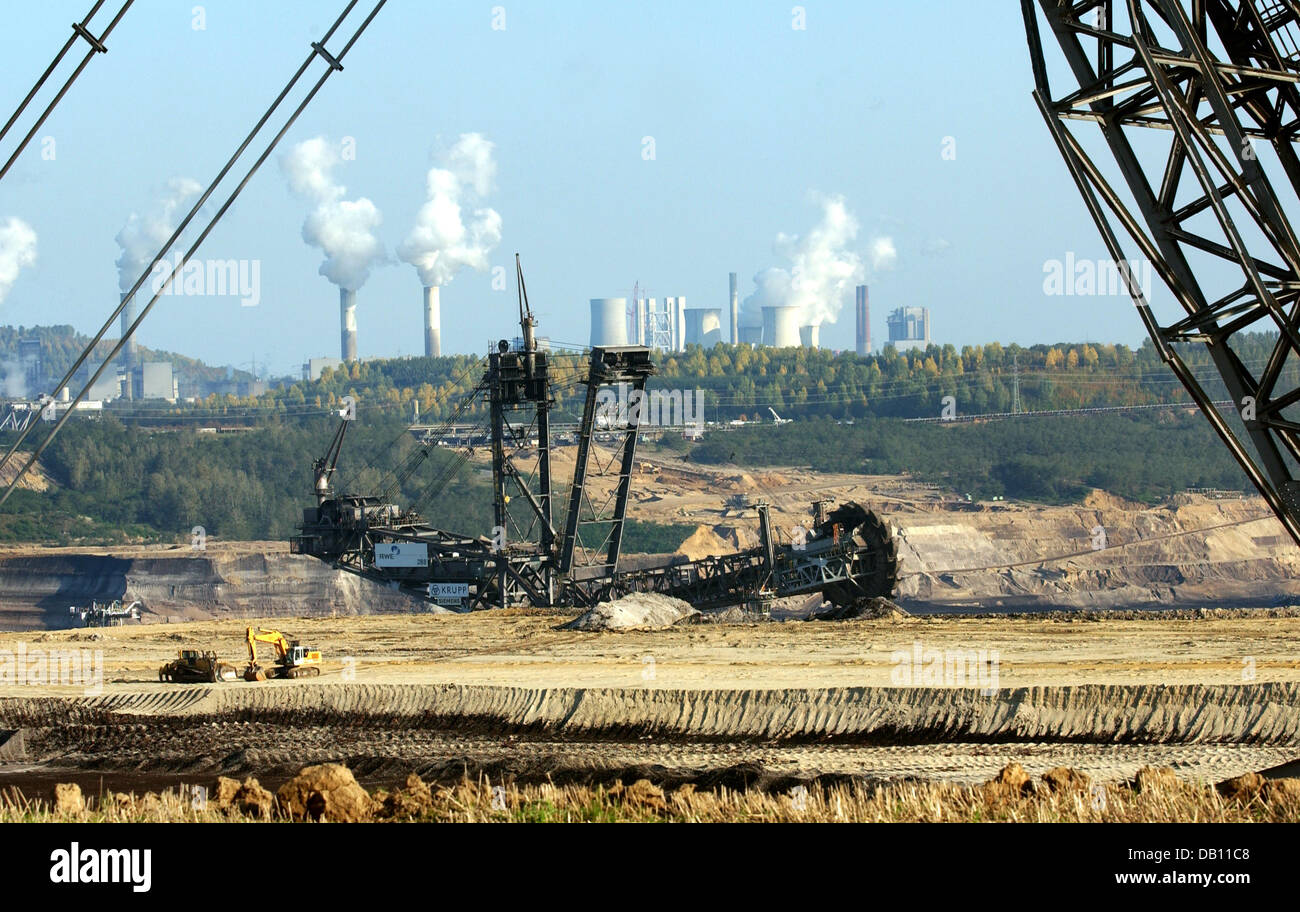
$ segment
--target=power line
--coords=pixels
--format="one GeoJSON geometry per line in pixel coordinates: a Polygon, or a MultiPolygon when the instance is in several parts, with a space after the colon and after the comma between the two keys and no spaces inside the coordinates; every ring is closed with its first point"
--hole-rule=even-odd
{"type": "MultiPolygon", "coordinates": [[[[318,57],[326,63],[325,70],[267,145],[188,249],[181,254],[174,269],[124,333],[111,352],[18,471],[0,498],[1,505],[9,498],[21,479],[52,441],[112,361],[126,345],[160,298],[232,206],[240,194],[332,74],[342,70],[342,61],[388,0],[379,0],[339,53],[333,56],[324,46],[351,13],[358,0],[349,0],[344,10],[321,41],[312,43],[312,51],[208,187],[119,304],[56,389],[66,386],[145,282],[154,267],[169,251],[248,148],[310,66],[318,57]]],[[[34,423],[24,430],[0,462],[2,469],[34,427],[34,423]]]]}
{"type": "Polygon", "coordinates": [[[91,46],[82,60],[55,95],[0,170],[1,181],[44,123],[97,53],[107,53],[106,40],[130,8],[134,0],[126,0],[117,14],[98,37],[90,32],[88,26],[103,4],[104,0],[96,0],[90,11],[83,20],[72,25],[73,33],[13,113],[0,131],[0,140],[7,134],[79,38],[83,39],[91,46]]]}

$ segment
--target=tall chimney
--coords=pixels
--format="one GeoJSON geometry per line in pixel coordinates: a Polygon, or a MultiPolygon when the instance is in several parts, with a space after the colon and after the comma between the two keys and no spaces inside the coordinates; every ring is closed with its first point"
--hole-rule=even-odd
{"type": "Polygon", "coordinates": [[[425,357],[440,357],[441,353],[440,338],[440,289],[435,286],[424,288],[424,315],[425,357]]]}
{"type": "MultiPolygon", "coordinates": [[[[138,357],[137,345],[134,335],[127,342],[122,351],[122,365],[126,377],[122,396],[126,399],[133,399],[134,385],[134,370],[138,357]]],[[[135,301],[133,297],[128,301],[127,294],[123,293],[120,300],[126,305],[121,314],[121,338],[125,339],[130,326],[135,322],[136,314],[135,301]]]]}
{"type": "Polygon", "coordinates": [[[357,360],[356,291],[340,288],[341,325],[341,359],[346,362],[357,360]]]}
{"type": "Polygon", "coordinates": [[[732,272],[729,274],[730,292],[730,321],[731,343],[734,345],[739,343],[739,313],[738,290],[737,273],[732,272]]]}
{"type": "Polygon", "coordinates": [[[859,357],[871,354],[872,347],[870,333],[868,286],[859,284],[856,288],[856,353],[859,357]]]}

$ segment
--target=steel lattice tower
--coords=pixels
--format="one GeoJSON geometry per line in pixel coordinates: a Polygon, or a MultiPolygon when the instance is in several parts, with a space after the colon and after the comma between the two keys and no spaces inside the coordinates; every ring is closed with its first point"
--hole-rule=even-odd
{"type": "Polygon", "coordinates": [[[1300,345],[1300,244],[1285,210],[1300,200],[1300,164],[1295,147],[1300,126],[1300,2],[1293,0],[1107,0],[1074,3],[1050,0],[1021,0],[1036,82],[1035,99],[1116,265],[1128,263],[1121,238],[1132,241],[1181,308],[1173,322],[1160,322],[1131,270],[1120,270],[1155,346],[1292,535],[1300,544],[1300,420],[1287,412],[1300,401],[1300,386],[1283,382],[1294,377],[1300,345]],[[1230,425],[1184,358],[1192,345],[1203,345],[1243,420],[1230,425]],[[1247,331],[1276,333],[1270,357],[1262,364],[1246,364],[1234,348],[1235,337],[1247,331]],[[1052,93],[1040,27],[1043,22],[1063,54],[1071,79],[1052,93]],[[1104,170],[1086,149],[1108,149],[1115,166],[1104,170]]]}

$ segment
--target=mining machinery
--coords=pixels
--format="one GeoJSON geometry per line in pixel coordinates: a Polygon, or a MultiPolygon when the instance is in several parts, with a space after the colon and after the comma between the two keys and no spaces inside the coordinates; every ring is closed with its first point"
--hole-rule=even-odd
{"type": "Polygon", "coordinates": [[[320,675],[321,653],[314,647],[303,645],[296,641],[290,641],[282,632],[249,626],[245,635],[250,660],[242,673],[246,681],[264,681],[270,678],[288,678],[315,677],[320,675]],[[258,658],[257,643],[268,644],[275,650],[276,661],[270,665],[263,665],[258,658]]]}
{"type": "Polygon", "coordinates": [[[183,649],[178,652],[178,658],[161,667],[159,671],[159,680],[163,682],[184,683],[215,683],[238,680],[238,672],[235,665],[219,660],[215,652],[190,649],[183,649]]]}
{"type": "Polygon", "coordinates": [[[90,608],[69,607],[69,615],[79,621],[83,627],[111,627],[122,626],[128,621],[140,621],[142,613],[142,604],[138,599],[127,604],[120,600],[115,600],[109,604],[92,601],[90,608]]]}
{"type": "Polygon", "coordinates": [[[449,434],[475,401],[486,405],[491,457],[494,527],[477,536],[433,528],[413,507],[395,504],[395,492],[446,438],[441,429],[430,431],[400,464],[382,494],[335,492],[333,478],[350,415],[344,414],[326,455],[314,462],[313,489],[316,505],[305,510],[299,534],[291,539],[291,550],[431,602],[462,609],[515,605],[583,607],[634,592],[660,592],[688,601],[697,607],[764,606],[774,599],[818,594],[844,606],[894,594],[898,571],[898,546],[886,524],[870,510],[851,502],[831,511],[815,504],[806,527],[784,534],[774,526],[768,503],[757,503],[759,547],[646,569],[620,570],[619,564],[647,381],[655,373],[650,349],[642,346],[595,346],[589,352],[584,373],[574,382],[582,395],[582,411],[576,435],[576,461],[566,495],[554,488],[550,421],[556,393],[549,350],[539,345],[522,271],[516,260],[521,337],[499,342],[488,356],[483,377],[442,426],[449,434]]]}

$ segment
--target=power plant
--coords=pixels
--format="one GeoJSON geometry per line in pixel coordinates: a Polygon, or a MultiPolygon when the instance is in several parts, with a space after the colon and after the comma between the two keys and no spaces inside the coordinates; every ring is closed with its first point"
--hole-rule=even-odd
{"type": "Polygon", "coordinates": [[[930,327],[930,317],[928,307],[899,307],[889,314],[887,321],[889,342],[900,352],[916,349],[924,350],[931,344],[930,327]]]}
{"type": "Polygon", "coordinates": [[[440,332],[440,289],[436,286],[426,286],[423,291],[423,303],[425,346],[425,357],[441,357],[440,332]]]}
{"type": "Polygon", "coordinates": [[[671,352],[683,351],[687,342],[687,316],[685,312],[686,299],[682,297],[667,297],[660,303],[654,298],[643,298],[638,300],[633,311],[634,325],[634,336],[640,344],[652,349],[671,352]]]}
{"type": "Polygon", "coordinates": [[[341,359],[346,362],[357,360],[356,291],[340,287],[341,337],[341,359]]]}

